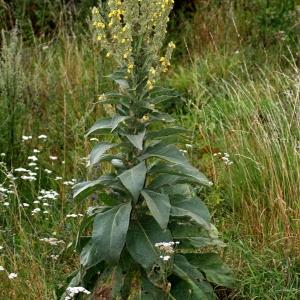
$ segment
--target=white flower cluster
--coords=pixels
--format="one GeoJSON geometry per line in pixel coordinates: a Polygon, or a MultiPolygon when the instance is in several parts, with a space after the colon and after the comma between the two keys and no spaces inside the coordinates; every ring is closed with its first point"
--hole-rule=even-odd
{"type": "Polygon", "coordinates": [[[76,183],[76,179],[73,179],[69,181],[64,181],[63,184],[67,186],[72,186],[76,183]]]}
{"type": "Polygon", "coordinates": [[[58,246],[60,244],[64,244],[66,243],[62,240],[58,240],[57,238],[51,237],[49,238],[44,238],[38,239],[43,242],[48,243],[53,246],[58,246]]]}
{"type": "Polygon", "coordinates": [[[65,298],[65,300],[70,300],[74,298],[77,294],[82,293],[87,294],[87,295],[91,294],[91,292],[82,287],[68,287],[66,291],[67,295],[65,298]]]}
{"type": "Polygon", "coordinates": [[[217,152],[219,153],[214,153],[214,156],[217,157],[217,156],[221,158],[220,159],[224,162],[224,164],[229,166],[233,164],[233,161],[230,160],[230,155],[228,153],[224,152],[225,153],[217,152]]]}
{"type": "Polygon", "coordinates": [[[32,136],[29,136],[23,135],[22,138],[23,142],[24,141],[32,140],[32,136]]]}
{"type": "MultiPolygon", "coordinates": [[[[7,273],[8,279],[12,280],[16,278],[17,278],[17,274],[15,273],[7,273]]],[[[6,269],[2,266],[0,266],[0,272],[6,271],[6,269]]]]}
{"type": "Polygon", "coordinates": [[[46,201],[49,200],[57,200],[59,195],[56,191],[52,190],[48,190],[50,191],[43,189],[41,189],[39,193],[38,200],[46,201]]]}
{"type": "Polygon", "coordinates": [[[172,255],[173,255],[175,251],[175,247],[181,243],[177,241],[175,242],[172,241],[168,242],[163,242],[155,243],[155,247],[158,248],[162,255],[160,255],[160,258],[164,261],[166,262],[170,260],[172,255]]]}
{"type": "Polygon", "coordinates": [[[37,173],[34,172],[28,169],[27,169],[20,167],[18,169],[17,167],[14,171],[19,173],[23,173],[20,178],[23,180],[33,181],[37,181],[36,180],[37,173]]]}
{"type": "Polygon", "coordinates": [[[66,218],[75,218],[82,217],[85,215],[78,213],[80,214],[70,214],[66,215],[66,218]]]}

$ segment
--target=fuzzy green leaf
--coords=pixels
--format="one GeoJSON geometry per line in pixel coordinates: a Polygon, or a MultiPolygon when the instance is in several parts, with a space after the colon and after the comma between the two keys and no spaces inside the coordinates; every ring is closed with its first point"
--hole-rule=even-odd
{"type": "Polygon", "coordinates": [[[127,236],[126,245],[128,251],[135,261],[141,265],[144,268],[148,270],[152,268],[159,260],[159,254],[157,248],[155,247],[155,243],[172,241],[172,236],[168,230],[163,231],[159,226],[155,220],[151,218],[144,217],[142,224],[136,221],[134,221],[130,224],[127,236]]]}
{"type": "Polygon", "coordinates": [[[148,147],[144,153],[140,158],[140,160],[144,160],[153,157],[161,158],[161,159],[177,164],[189,165],[189,163],[183,154],[179,151],[175,145],[166,145],[163,143],[158,143],[153,146],[148,147]]]}
{"type": "Polygon", "coordinates": [[[116,263],[118,260],[125,243],[130,217],[131,210],[132,208],[130,203],[126,203],[112,208],[102,213],[97,214],[94,220],[92,239],[84,248],[81,254],[81,263],[85,268],[89,268],[103,261],[107,263],[116,263]]]}
{"type": "Polygon", "coordinates": [[[145,162],[141,162],[141,163],[134,167],[128,170],[127,170],[120,175],[118,177],[122,183],[126,188],[132,195],[135,202],[137,201],[144,186],[147,170],[145,162]]]}
{"type": "Polygon", "coordinates": [[[116,114],[111,118],[107,118],[99,120],[92,126],[86,134],[86,136],[87,136],[97,131],[110,130],[111,132],[115,130],[121,122],[122,122],[129,118],[128,116],[123,116],[116,114]]]}
{"type": "Polygon", "coordinates": [[[106,151],[116,146],[118,144],[114,144],[103,142],[104,143],[100,143],[95,146],[94,147],[91,152],[89,158],[89,162],[90,166],[92,166],[96,164],[103,158],[106,151]]]}
{"type": "Polygon", "coordinates": [[[207,229],[211,228],[210,227],[210,215],[208,210],[206,206],[200,199],[196,197],[191,199],[181,199],[183,198],[179,196],[177,197],[171,198],[171,214],[172,216],[181,217],[188,217],[190,218],[197,223],[207,229]]]}
{"type": "Polygon", "coordinates": [[[149,190],[144,190],[142,191],[142,195],[146,201],[148,207],[152,215],[158,223],[162,229],[166,229],[169,221],[170,211],[171,206],[170,204],[169,197],[166,195],[162,194],[149,190]]]}
{"type": "Polygon", "coordinates": [[[197,169],[188,163],[182,164],[167,164],[163,162],[158,162],[150,169],[150,173],[155,174],[170,174],[179,176],[186,177],[187,182],[192,181],[192,182],[208,186],[211,184],[207,177],[197,169]]]}
{"type": "MultiPolygon", "coordinates": [[[[198,300],[208,300],[217,299],[212,288],[208,283],[204,282],[204,278],[202,274],[197,269],[197,268],[190,264],[186,258],[182,255],[175,255],[174,259],[174,263],[173,270],[174,274],[186,282],[189,286],[190,291],[190,295],[189,299],[198,300]]],[[[179,292],[175,291],[175,295],[179,292]]],[[[182,287],[180,293],[182,293],[182,287]]],[[[177,295],[177,299],[180,299],[177,295]]]]}
{"type": "Polygon", "coordinates": [[[220,286],[225,286],[231,288],[234,286],[235,282],[233,275],[229,267],[223,263],[221,259],[218,254],[214,253],[193,253],[185,255],[190,263],[197,267],[200,271],[204,273],[207,280],[220,286]]]}
{"type": "Polygon", "coordinates": [[[114,182],[115,181],[115,177],[108,175],[104,175],[99,178],[99,179],[91,181],[82,182],[75,185],[74,184],[73,191],[73,198],[75,198],[78,200],[84,199],[85,198],[92,194],[93,192],[99,188],[99,187],[108,185],[114,182]]]}
{"type": "Polygon", "coordinates": [[[143,144],[145,135],[145,131],[142,132],[136,135],[127,135],[127,134],[125,135],[134,147],[135,146],[137,149],[142,150],[143,150],[143,144]]]}

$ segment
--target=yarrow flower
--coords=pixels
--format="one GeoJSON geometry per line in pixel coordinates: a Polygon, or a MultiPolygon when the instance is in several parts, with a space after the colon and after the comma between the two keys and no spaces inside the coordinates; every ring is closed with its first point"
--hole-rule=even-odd
{"type": "Polygon", "coordinates": [[[66,291],[67,297],[66,295],[65,300],[70,300],[74,298],[77,294],[82,293],[86,294],[88,295],[92,293],[86,289],[82,287],[68,287],[66,291]]]}
{"type": "Polygon", "coordinates": [[[9,279],[12,280],[18,277],[19,276],[15,273],[10,273],[8,276],[9,279]]]}

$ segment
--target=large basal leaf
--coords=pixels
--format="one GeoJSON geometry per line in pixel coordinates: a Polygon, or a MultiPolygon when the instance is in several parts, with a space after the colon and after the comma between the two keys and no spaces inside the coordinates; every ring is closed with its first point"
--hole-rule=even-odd
{"type": "Polygon", "coordinates": [[[136,135],[125,135],[134,147],[135,147],[140,150],[143,150],[143,144],[145,135],[145,131],[142,132],[136,135]]]}
{"type": "Polygon", "coordinates": [[[208,210],[204,203],[198,198],[196,197],[189,199],[185,199],[179,196],[175,196],[177,197],[171,198],[171,214],[172,216],[181,217],[188,217],[200,225],[208,229],[210,228],[210,215],[208,210]]]}
{"type": "Polygon", "coordinates": [[[145,217],[141,220],[142,224],[136,221],[134,221],[130,224],[127,236],[126,245],[128,251],[135,261],[141,265],[144,268],[148,270],[152,268],[159,260],[159,254],[157,248],[155,247],[155,243],[162,242],[167,242],[172,241],[172,236],[168,230],[163,231],[156,222],[153,218],[145,217]]]}
{"type": "Polygon", "coordinates": [[[100,143],[95,146],[94,147],[91,152],[89,158],[90,166],[92,166],[96,164],[103,158],[105,153],[110,149],[116,146],[118,144],[114,144],[103,142],[104,143],[100,143]]]}
{"type": "Polygon", "coordinates": [[[207,280],[220,286],[223,286],[231,288],[234,286],[235,282],[232,272],[228,266],[224,264],[222,260],[217,253],[192,253],[186,255],[186,256],[190,263],[197,267],[200,271],[204,273],[207,280]]]}
{"type": "Polygon", "coordinates": [[[162,299],[162,300],[166,298],[166,296],[162,290],[162,289],[159,288],[152,284],[146,276],[145,274],[142,274],[142,278],[141,276],[142,282],[142,291],[141,300],[155,300],[162,299]]]}
{"type": "Polygon", "coordinates": [[[115,181],[115,177],[108,175],[104,175],[99,178],[99,179],[91,181],[82,182],[75,185],[74,184],[73,191],[73,198],[75,198],[79,200],[83,199],[89,196],[96,190],[100,187],[106,186],[111,184],[115,181]]]}
{"type": "Polygon", "coordinates": [[[195,183],[202,184],[208,186],[211,184],[207,177],[197,169],[188,163],[184,164],[167,164],[162,162],[158,162],[151,168],[150,173],[153,174],[166,174],[175,175],[183,177],[185,177],[187,181],[191,181],[195,183]]]}
{"type": "Polygon", "coordinates": [[[170,203],[168,195],[161,194],[153,191],[144,189],[142,192],[142,195],[146,201],[148,207],[152,215],[158,223],[162,229],[166,229],[169,221],[170,211],[171,206],[170,203]]]}
{"type": "Polygon", "coordinates": [[[116,114],[111,118],[107,118],[99,120],[90,128],[86,135],[88,136],[89,135],[97,131],[109,130],[112,131],[116,129],[120,123],[124,121],[130,117],[126,116],[123,116],[116,114]]]}
{"type": "Polygon", "coordinates": [[[153,146],[149,146],[144,153],[140,158],[140,160],[144,160],[149,158],[151,157],[155,157],[177,164],[190,165],[186,158],[185,157],[182,152],[179,151],[175,145],[166,145],[163,143],[157,143],[153,146]]]}
{"type": "Polygon", "coordinates": [[[137,201],[144,186],[147,170],[145,162],[141,162],[141,163],[134,167],[124,172],[120,175],[118,177],[126,188],[132,195],[135,202],[137,201]]]}
{"type": "MultiPolygon", "coordinates": [[[[189,286],[190,292],[190,297],[187,299],[200,300],[208,300],[217,299],[212,288],[209,284],[204,281],[203,275],[199,272],[197,268],[190,264],[188,260],[182,255],[175,255],[173,269],[173,273],[184,281],[189,286]]],[[[172,294],[176,295],[178,292],[172,290],[171,291],[172,294]]],[[[183,285],[178,293],[182,293],[183,285]]],[[[176,300],[177,299],[182,299],[177,296],[176,300]]]]}
{"type": "Polygon", "coordinates": [[[81,254],[81,263],[85,268],[89,268],[97,264],[102,261],[115,264],[118,260],[123,249],[125,243],[130,217],[131,210],[132,208],[130,202],[119,206],[113,207],[109,210],[102,213],[97,214],[94,220],[92,239],[84,249],[81,254]]]}

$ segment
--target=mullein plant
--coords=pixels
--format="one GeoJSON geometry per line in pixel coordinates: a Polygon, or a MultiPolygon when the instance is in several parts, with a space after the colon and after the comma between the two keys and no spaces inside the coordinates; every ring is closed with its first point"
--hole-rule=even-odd
{"type": "Polygon", "coordinates": [[[177,93],[169,89],[157,86],[161,74],[169,70],[172,53],[175,47],[174,43],[170,42],[163,51],[169,16],[174,0],[109,0],[92,9],[92,24],[95,34],[94,38],[100,46],[106,57],[113,59],[118,68],[110,77],[116,83],[116,91],[99,96],[99,103],[105,107],[110,116],[99,120],[88,130],[87,135],[96,135],[109,139],[96,144],[89,155],[89,167],[95,169],[93,175],[103,166],[110,172],[95,176],[93,180],[77,184],[74,188],[74,198],[79,200],[90,197],[97,205],[89,208],[88,213],[81,225],[75,245],[76,249],[80,254],[80,268],[69,284],[68,288],[61,299],[70,299],[79,295],[69,294],[70,289],[78,291],[85,289],[91,293],[82,293],[83,299],[93,299],[101,296],[107,299],[217,299],[213,287],[232,285],[232,280],[229,269],[224,265],[214,250],[221,245],[216,228],[211,223],[211,219],[207,206],[196,196],[200,186],[208,186],[212,184],[207,178],[189,163],[183,152],[176,145],[185,144],[187,130],[173,125],[174,120],[170,115],[159,110],[162,103],[178,99],[177,93]]]}

